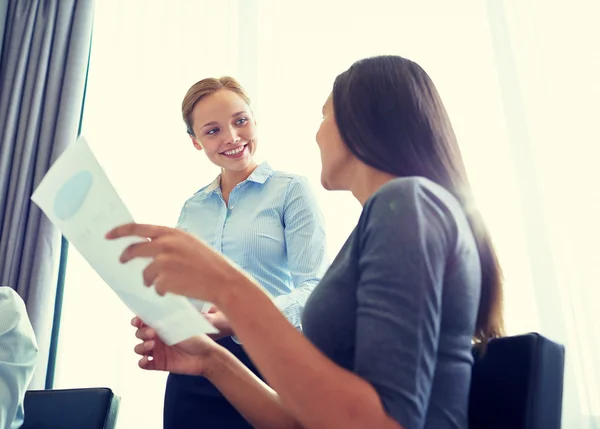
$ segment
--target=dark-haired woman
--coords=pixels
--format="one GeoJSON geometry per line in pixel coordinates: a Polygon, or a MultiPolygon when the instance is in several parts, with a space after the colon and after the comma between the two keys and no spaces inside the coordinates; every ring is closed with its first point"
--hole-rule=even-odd
{"type": "Polygon", "coordinates": [[[337,78],[323,109],[323,121],[317,135],[322,164],[322,185],[329,190],[350,190],[364,207],[359,222],[305,306],[302,334],[291,326],[253,280],[207,246],[183,232],[159,226],[132,224],[116,228],[107,237],[142,236],[152,240],[127,248],[121,260],[147,256],[153,259],[143,276],[160,293],[170,292],[214,302],[227,317],[247,352],[271,387],[259,380],[224,349],[205,337],[196,337],[169,348],[137,318],[132,321],[142,342],[136,346],[141,368],[202,375],[209,379],[256,428],[372,429],[385,428],[422,429],[467,428],[467,410],[472,361],[472,341],[485,342],[502,334],[501,274],[491,240],[479,213],[475,211],[463,162],[448,116],[429,76],[415,62],[396,56],[382,56],[360,60],[337,78]]]}

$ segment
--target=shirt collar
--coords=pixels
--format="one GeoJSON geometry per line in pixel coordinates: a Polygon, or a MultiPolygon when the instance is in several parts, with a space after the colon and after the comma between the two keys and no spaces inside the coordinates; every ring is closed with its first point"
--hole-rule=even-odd
{"type": "Polygon", "coordinates": [[[273,170],[269,164],[265,161],[260,164],[245,181],[250,181],[261,184],[264,184],[268,178],[272,176],[273,170]]]}
{"type": "MultiPolygon", "coordinates": [[[[265,161],[258,165],[258,166],[244,182],[240,182],[243,183],[249,181],[254,182],[260,184],[264,184],[267,180],[273,174],[273,170],[269,164],[265,161]]],[[[219,190],[220,188],[220,174],[210,184],[197,192],[197,194],[205,195],[206,196],[219,190]]]]}

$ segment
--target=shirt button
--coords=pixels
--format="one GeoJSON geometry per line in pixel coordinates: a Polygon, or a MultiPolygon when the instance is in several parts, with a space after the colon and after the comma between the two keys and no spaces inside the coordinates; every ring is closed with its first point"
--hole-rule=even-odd
{"type": "Polygon", "coordinates": [[[234,206],[230,206],[229,209],[232,210],[234,209],[234,206]]]}

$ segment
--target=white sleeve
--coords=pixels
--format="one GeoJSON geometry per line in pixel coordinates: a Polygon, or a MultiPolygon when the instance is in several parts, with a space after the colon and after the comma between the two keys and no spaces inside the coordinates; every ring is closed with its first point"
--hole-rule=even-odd
{"type": "Polygon", "coordinates": [[[38,354],[38,348],[33,329],[27,315],[24,302],[14,290],[8,287],[0,287],[0,399],[0,429],[12,429],[20,427],[23,421],[23,400],[34,373],[38,354]]]}

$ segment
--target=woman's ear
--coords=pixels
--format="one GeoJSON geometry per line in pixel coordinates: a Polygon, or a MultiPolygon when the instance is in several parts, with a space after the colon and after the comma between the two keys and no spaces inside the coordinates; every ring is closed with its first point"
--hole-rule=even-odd
{"type": "Polygon", "coordinates": [[[188,134],[192,141],[193,145],[196,149],[200,151],[204,149],[203,148],[202,145],[198,142],[194,136],[190,134],[188,134]]]}

